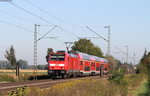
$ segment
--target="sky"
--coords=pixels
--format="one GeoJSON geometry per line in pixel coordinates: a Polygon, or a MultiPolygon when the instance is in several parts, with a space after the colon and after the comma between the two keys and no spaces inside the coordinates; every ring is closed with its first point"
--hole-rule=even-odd
{"type": "MultiPolygon", "coordinates": [[[[103,27],[110,25],[111,39],[110,38],[111,44],[111,55],[123,62],[127,61],[126,60],[126,55],[120,51],[127,52],[127,48],[124,46],[128,46],[129,62],[133,62],[134,61],[132,57],[136,54],[135,59],[137,64],[144,53],[145,48],[150,52],[150,44],[149,40],[150,32],[150,26],[149,28],[150,22],[150,0],[12,0],[12,2],[3,2],[0,0],[0,60],[6,60],[4,55],[11,45],[13,45],[16,53],[17,60],[22,59],[27,60],[29,64],[33,64],[34,42],[34,30],[35,24],[41,25],[37,29],[39,39],[41,37],[49,31],[51,32],[44,37],[55,37],[53,38],[43,38],[37,42],[38,48],[37,53],[38,51],[38,64],[46,64],[45,57],[47,53],[47,48],[53,48],[54,51],[61,50],[66,50],[66,46],[64,42],[73,42],[79,40],[78,37],[98,37],[98,36],[86,28],[87,26],[96,32],[103,37],[107,39],[108,29],[103,27]],[[57,26],[54,30],[50,31],[50,30],[57,26]]],[[[100,38],[86,38],[91,40],[95,45],[99,46],[104,54],[105,55],[107,51],[107,42],[100,38]]]]}

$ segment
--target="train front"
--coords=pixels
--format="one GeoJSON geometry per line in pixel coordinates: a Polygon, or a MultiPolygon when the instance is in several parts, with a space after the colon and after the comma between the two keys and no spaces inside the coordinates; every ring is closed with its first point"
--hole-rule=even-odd
{"type": "Polygon", "coordinates": [[[51,53],[49,54],[48,65],[48,72],[49,76],[52,76],[50,77],[55,76],[60,76],[64,77],[67,71],[67,62],[65,61],[67,57],[66,55],[68,55],[64,52],[59,52],[55,53],[51,53]]]}

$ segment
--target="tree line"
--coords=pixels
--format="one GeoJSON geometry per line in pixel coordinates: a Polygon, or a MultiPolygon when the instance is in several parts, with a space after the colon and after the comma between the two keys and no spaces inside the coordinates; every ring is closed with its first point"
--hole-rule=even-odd
{"type": "MultiPolygon", "coordinates": [[[[104,55],[101,50],[101,48],[96,45],[93,43],[92,43],[90,39],[80,39],[77,41],[75,41],[73,46],[72,46],[70,51],[77,51],[85,53],[92,55],[94,55],[100,57],[106,58],[110,63],[110,68],[111,70],[115,70],[116,68],[120,68],[120,67],[125,69],[126,71],[129,66],[130,68],[130,65],[125,63],[126,64],[121,64],[121,62],[113,57],[114,56],[108,55],[104,56],[104,55]]],[[[19,68],[22,69],[31,69],[35,66],[31,65],[28,65],[28,62],[25,60],[21,59],[17,60],[15,54],[15,50],[13,46],[11,46],[10,49],[6,50],[6,54],[4,55],[7,60],[8,61],[0,61],[0,69],[15,69],[18,64],[19,66],[19,68]]],[[[48,48],[46,57],[46,61],[48,61],[48,56],[50,55],[47,55],[51,52],[53,52],[53,49],[52,48],[48,48]]],[[[47,69],[47,65],[46,64],[44,65],[38,65],[37,68],[40,69],[47,69]]]]}
{"type": "MultiPolygon", "coordinates": [[[[29,65],[27,61],[22,59],[17,60],[15,54],[15,50],[13,46],[11,45],[10,49],[6,50],[6,54],[4,55],[7,60],[8,61],[2,60],[0,60],[0,69],[13,69],[13,71],[16,67],[18,65],[20,69],[33,69],[34,65],[29,65]]],[[[47,65],[38,65],[37,68],[38,69],[46,70],[47,69],[47,65]]]]}
{"type": "Polygon", "coordinates": [[[126,63],[126,62],[122,64],[121,61],[118,60],[111,55],[106,55],[105,57],[101,50],[101,48],[96,45],[93,43],[92,43],[90,39],[81,39],[79,40],[74,42],[74,44],[71,49],[71,51],[78,51],[92,55],[99,56],[97,57],[102,57],[108,60],[110,64],[109,63],[110,70],[118,70],[120,68],[124,70],[124,72],[128,73],[126,72],[131,72],[135,69],[132,68],[135,67],[131,64],[126,63]]]}
{"type": "Polygon", "coordinates": [[[140,61],[140,62],[137,67],[137,73],[142,73],[147,74],[149,82],[150,80],[150,52],[147,52],[146,48],[143,56],[141,60],[140,61]]]}

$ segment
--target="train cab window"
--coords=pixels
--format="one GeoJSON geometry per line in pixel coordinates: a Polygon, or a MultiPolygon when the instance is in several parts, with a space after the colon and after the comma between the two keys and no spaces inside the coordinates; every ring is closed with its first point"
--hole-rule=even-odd
{"type": "Polygon", "coordinates": [[[65,54],[51,54],[50,58],[52,62],[53,61],[64,61],[65,59],[65,54]]]}

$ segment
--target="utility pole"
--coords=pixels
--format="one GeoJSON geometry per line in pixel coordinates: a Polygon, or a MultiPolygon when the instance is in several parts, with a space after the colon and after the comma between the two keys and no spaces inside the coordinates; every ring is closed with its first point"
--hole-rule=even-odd
{"type": "Polygon", "coordinates": [[[34,35],[34,69],[33,73],[34,71],[34,76],[37,81],[37,27],[41,25],[39,25],[35,24],[34,35]]]}
{"type": "Polygon", "coordinates": [[[108,28],[108,33],[107,46],[107,55],[110,55],[110,25],[106,26],[103,28],[108,28]]]}
{"type": "Polygon", "coordinates": [[[126,59],[126,63],[128,63],[128,46],[124,46],[126,47],[126,55],[127,55],[126,59]]]}
{"type": "Polygon", "coordinates": [[[135,52],[134,54],[134,65],[135,63],[135,52]]]}
{"type": "Polygon", "coordinates": [[[37,27],[41,26],[36,24],[35,23],[34,36],[34,68],[33,73],[36,80],[37,80],[37,42],[43,38],[50,38],[51,39],[52,38],[53,39],[57,37],[44,37],[47,35],[49,35],[47,34],[54,30],[57,26],[55,26],[45,34],[41,37],[37,39],[37,27]]]}

